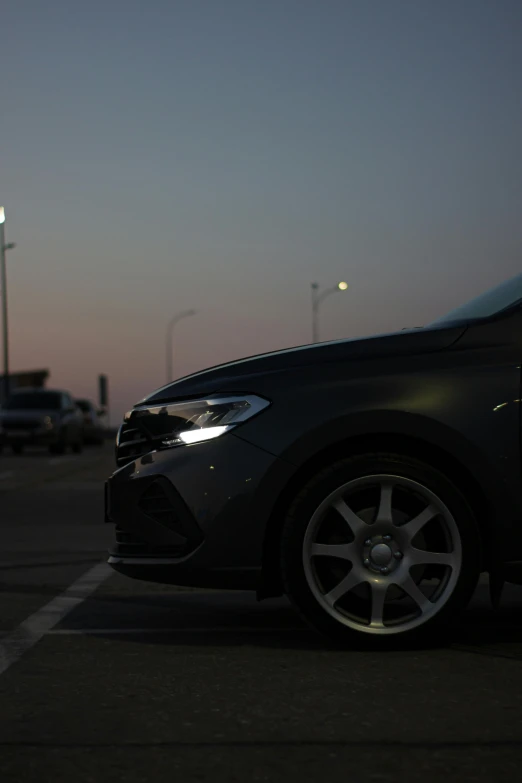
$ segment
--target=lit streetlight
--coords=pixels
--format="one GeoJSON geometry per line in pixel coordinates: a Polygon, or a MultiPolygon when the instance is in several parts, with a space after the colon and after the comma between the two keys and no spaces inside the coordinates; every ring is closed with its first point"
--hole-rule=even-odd
{"type": "Polygon", "coordinates": [[[341,281],[334,286],[319,293],[319,283],[311,283],[312,299],[312,342],[315,343],[319,342],[319,329],[318,316],[319,306],[324,300],[328,296],[339,291],[346,291],[348,288],[348,282],[341,281]]]}
{"type": "Polygon", "coordinates": [[[15,248],[15,243],[5,243],[5,212],[4,207],[0,207],[0,282],[2,290],[2,313],[3,335],[3,375],[4,379],[3,390],[3,400],[8,398],[10,391],[9,364],[8,316],[7,293],[6,256],[6,251],[15,248]]]}
{"type": "Polygon", "coordinates": [[[166,371],[167,383],[171,383],[173,379],[172,362],[172,335],[174,327],[179,321],[187,317],[195,315],[196,311],[194,310],[188,310],[176,314],[168,323],[166,335],[166,371]]]}

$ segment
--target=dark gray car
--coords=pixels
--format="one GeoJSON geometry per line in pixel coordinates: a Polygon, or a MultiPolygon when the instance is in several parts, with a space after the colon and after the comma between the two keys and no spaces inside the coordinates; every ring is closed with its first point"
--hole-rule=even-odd
{"type": "Polygon", "coordinates": [[[21,390],[13,393],[0,409],[0,445],[9,447],[17,454],[21,453],[26,446],[46,446],[53,455],[63,453],[68,446],[77,454],[83,449],[83,419],[70,394],[64,391],[34,389],[36,390],[21,390]]]}
{"type": "Polygon", "coordinates": [[[441,630],[470,599],[481,572],[489,572],[493,599],[498,601],[504,580],[522,584],[522,487],[521,438],[522,274],[425,328],[368,338],[313,345],[252,358],[209,369],[166,386],[139,403],[126,416],[117,441],[117,470],[107,484],[107,519],[116,525],[116,539],[109,561],[115,569],[132,577],[187,585],[256,589],[260,598],[286,593],[309,624],[339,641],[349,643],[363,634],[380,644],[441,630]]]}
{"type": "Polygon", "coordinates": [[[104,411],[98,409],[91,400],[83,399],[76,399],[75,403],[81,412],[83,420],[83,426],[84,440],[85,444],[103,445],[105,436],[105,428],[101,417],[104,415],[104,411]]]}

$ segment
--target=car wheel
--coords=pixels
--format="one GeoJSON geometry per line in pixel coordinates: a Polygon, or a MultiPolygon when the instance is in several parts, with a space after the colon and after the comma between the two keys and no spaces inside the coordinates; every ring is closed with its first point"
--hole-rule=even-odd
{"type": "Polygon", "coordinates": [[[441,630],[470,600],[478,579],[481,561],[480,538],[473,514],[463,495],[443,474],[428,465],[407,457],[390,454],[367,454],[343,460],[326,468],[303,488],[290,509],[284,524],[281,542],[281,567],[285,591],[300,613],[314,628],[338,642],[348,645],[363,638],[380,646],[417,639],[441,630]]]}
{"type": "Polygon", "coordinates": [[[23,452],[23,445],[14,445],[11,447],[12,449],[13,454],[18,455],[22,454],[23,452]]]}
{"type": "Polygon", "coordinates": [[[83,447],[83,441],[79,440],[72,444],[72,449],[73,453],[78,454],[82,453],[83,447]]]}

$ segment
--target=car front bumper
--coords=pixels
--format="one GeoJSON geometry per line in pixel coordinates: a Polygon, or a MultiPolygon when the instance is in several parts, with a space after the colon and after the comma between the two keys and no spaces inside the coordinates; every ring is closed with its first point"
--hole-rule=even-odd
{"type": "Polygon", "coordinates": [[[55,430],[45,430],[41,429],[25,430],[4,430],[0,431],[0,445],[5,446],[49,446],[59,441],[59,433],[55,430]]]}
{"type": "Polygon", "coordinates": [[[264,536],[266,525],[278,497],[295,470],[293,466],[230,433],[211,442],[152,452],[117,470],[106,483],[106,521],[116,525],[116,540],[110,552],[109,563],[116,570],[131,577],[164,583],[208,587],[256,589],[261,571],[264,536]]]}

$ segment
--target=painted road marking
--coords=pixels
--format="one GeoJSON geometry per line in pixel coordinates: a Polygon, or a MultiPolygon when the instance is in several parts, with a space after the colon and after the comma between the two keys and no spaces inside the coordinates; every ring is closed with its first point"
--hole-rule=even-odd
{"type": "Polygon", "coordinates": [[[0,639],[0,675],[16,662],[70,612],[80,604],[100,586],[114,572],[107,563],[98,563],[67,588],[64,592],[53,599],[47,604],[24,621],[11,633],[0,639]]]}

